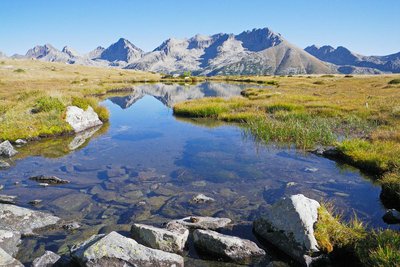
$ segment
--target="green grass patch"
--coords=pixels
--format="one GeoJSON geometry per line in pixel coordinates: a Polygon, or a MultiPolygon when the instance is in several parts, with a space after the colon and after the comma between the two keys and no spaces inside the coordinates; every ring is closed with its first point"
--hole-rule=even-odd
{"type": "Polygon", "coordinates": [[[252,134],[256,140],[267,142],[276,142],[282,144],[294,144],[296,147],[305,149],[313,147],[318,144],[322,145],[326,145],[330,144],[336,140],[336,136],[333,132],[333,128],[331,122],[326,119],[315,117],[313,117],[303,113],[292,114],[288,113],[282,113],[272,117],[256,118],[248,122],[248,132],[252,134]]]}
{"type": "Polygon", "coordinates": [[[399,266],[400,260],[400,236],[399,232],[392,230],[384,230],[382,231],[375,231],[369,234],[367,237],[357,244],[356,249],[356,253],[359,259],[363,265],[368,266],[390,267],[394,267],[399,266]]]}
{"type": "Polygon", "coordinates": [[[339,143],[337,147],[338,149],[350,163],[364,170],[367,170],[374,173],[380,174],[396,169],[400,168],[400,143],[395,142],[391,141],[379,141],[371,142],[361,139],[352,139],[350,140],[346,140],[341,143],[339,143]]]}
{"type": "Polygon", "coordinates": [[[275,113],[279,111],[289,111],[287,112],[295,111],[304,110],[304,107],[302,106],[297,105],[289,103],[273,103],[275,104],[270,104],[265,107],[265,110],[269,113],[275,113]]]}
{"type": "Polygon", "coordinates": [[[36,100],[36,102],[34,108],[34,112],[36,113],[45,112],[56,111],[60,112],[60,113],[64,111],[66,107],[65,106],[58,98],[47,96],[43,96],[36,100]]]}

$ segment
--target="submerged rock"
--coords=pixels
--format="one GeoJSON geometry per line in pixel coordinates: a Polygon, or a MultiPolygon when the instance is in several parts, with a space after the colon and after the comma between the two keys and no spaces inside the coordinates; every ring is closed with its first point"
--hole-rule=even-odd
{"type": "Polygon", "coordinates": [[[42,200],[36,199],[34,200],[32,200],[27,203],[34,206],[41,204],[42,202],[42,200]]]}
{"type": "Polygon", "coordinates": [[[5,169],[10,167],[10,164],[8,162],[0,160],[0,169],[5,169]]]}
{"type": "Polygon", "coordinates": [[[33,230],[56,224],[60,219],[47,213],[32,210],[24,208],[9,204],[0,204],[0,229],[19,232],[23,235],[33,234],[33,230]]]}
{"type": "Polygon", "coordinates": [[[193,233],[195,247],[209,255],[215,256],[217,259],[221,259],[241,264],[250,264],[254,259],[262,257],[266,255],[265,251],[260,248],[253,242],[249,240],[227,235],[221,234],[214,231],[206,230],[195,230],[193,233]]]}
{"type": "Polygon", "coordinates": [[[103,124],[96,113],[91,106],[88,107],[86,111],[78,107],[74,106],[69,106],[67,107],[66,116],[66,121],[69,123],[76,133],[81,132],[87,129],[103,124]]]}
{"type": "Polygon", "coordinates": [[[312,255],[314,253],[319,251],[318,244],[314,235],[314,225],[317,221],[318,217],[318,209],[320,205],[317,201],[308,198],[301,194],[297,194],[283,199],[277,202],[271,207],[267,211],[265,215],[257,219],[254,223],[254,231],[264,239],[276,246],[284,252],[300,262],[304,264],[305,262],[305,255],[312,255]]]}
{"type": "Polygon", "coordinates": [[[203,194],[198,194],[197,196],[193,197],[192,202],[195,203],[201,204],[202,203],[208,203],[216,201],[214,200],[216,199],[207,196],[203,194]]]}
{"type": "Polygon", "coordinates": [[[15,204],[16,202],[17,196],[5,195],[0,195],[0,203],[7,204],[15,204]]]}
{"type": "Polygon", "coordinates": [[[21,241],[21,235],[19,232],[4,230],[0,230],[0,248],[1,248],[8,254],[12,256],[16,255],[18,251],[18,245],[21,241]]]}
{"type": "Polygon", "coordinates": [[[318,171],[318,168],[312,167],[307,167],[302,170],[305,172],[310,173],[314,173],[318,171]]]}
{"type": "Polygon", "coordinates": [[[0,249],[0,266],[5,267],[24,267],[24,265],[22,265],[22,263],[17,260],[10,255],[1,248],[0,249]]]}
{"type": "Polygon", "coordinates": [[[112,232],[107,235],[94,235],[86,241],[79,245],[71,248],[71,256],[78,261],[81,266],[91,267],[98,266],[134,266],[153,267],[151,266],[164,267],[171,266],[180,267],[184,267],[184,260],[181,256],[174,254],[146,247],[137,243],[135,240],[125,237],[115,232],[112,232]]]}
{"type": "Polygon", "coordinates": [[[42,184],[44,183],[49,184],[65,184],[70,183],[70,181],[62,179],[56,176],[52,176],[38,175],[40,176],[35,176],[28,178],[31,180],[38,182],[42,184]]]}
{"type": "Polygon", "coordinates": [[[60,260],[61,257],[55,253],[51,251],[45,251],[43,255],[35,259],[32,263],[32,267],[49,267],[53,266],[56,262],[60,260]]]}
{"type": "Polygon", "coordinates": [[[391,209],[387,210],[383,217],[383,219],[386,223],[391,224],[399,224],[400,222],[400,212],[395,209],[391,209]]]}
{"type": "Polygon", "coordinates": [[[189,230],[180,224],[176,223],[169,224],[167,229],[164,229],[146,225],[140,224],[133,224],[131,228],[131,234],[134,239],[141,244],[155,249],[159,249],[168,252],[176,253],[180,253],[184,250],[186,242],[188,238],[189,234],[189,230]]]}
{"type": "Polygon", "coordinates": [[[80,228],[82,226],[77,222],[69,222],[71,223],[67,223],[63,225],[62,224],[62,228],[69,231],[75,230],[80,228]]]}
{"type": "Polygon", "coordinates": [[[8,140],[4,141],[5,142],[0,143],[0,156],[9,157],[11,157],[17,154],[19,152],[15,150],[12,145],[8,140]]]}
{"type": "Polygon", "coordinates": [[[227,218],[202,217],[198,216],[193,216],[189,217],[186,217],[182,219],[172,221],[167,224],[167,229],[171,223],[172,224],[178,223],[184,226],[185,227],[193,229],[215,230],[226,227],[231,223],[231,219],[227,218]]]}

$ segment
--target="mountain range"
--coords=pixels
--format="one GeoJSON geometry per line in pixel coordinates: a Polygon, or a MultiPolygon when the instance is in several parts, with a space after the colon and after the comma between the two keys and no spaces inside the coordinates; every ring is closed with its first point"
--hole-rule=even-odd
{"type": "Polygon", "coordinates": [[[152,51],[146,52],[136,46],[129,41],[123,38],[105,48],[100,46],[86,54],[80,54],[70,47],[66,46],[60,51],[51,45],[47,44],[29,49],[25,55],[13,55],[12,58],[19,58],[36,59],[44,61],[57,62],[105,67],[114,67],[171,74],[181,74],[185,71],[190,71],[195,75],[278,75],[301,74],[347,73],[376,74],[386,72],[400,72],[400,53],[387,56],[364,56],[354,53],[343,47],[334,48],[330,46],[318,47],[314,45],[308,47],[304,50],[292,44],[280,35],[267,28],[241,32],[239,35],[221,33],[210,36],[200,35],[185,39],[170,38],[152,51]]]}

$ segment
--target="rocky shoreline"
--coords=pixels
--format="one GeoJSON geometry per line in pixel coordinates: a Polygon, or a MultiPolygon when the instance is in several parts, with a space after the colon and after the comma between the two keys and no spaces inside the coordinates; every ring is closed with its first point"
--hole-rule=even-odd
{"type": "MultiPolygon", "coordinates": [[[[300,194],[281,199],[269,208],[266,213],[256,219],[253,224],[253,232],[259,240],[268,245],[261,247],[252,241],[235,236],[223,234],[219,231],[232,226],[232,221],[228,218],[190,216],[185,218],[170,221],[162,228],[149,225],[133,223],[130,232],[127,236],[114,231],[104,234],[96,234],[81,243],[72,244],[67,255],[58,255],[51,251],[45,251],[43,255],[33,260],[32,265],[36,267],[53,266],[105,266],[184,266],[184,256],[191,241],[201,257],[215,261],[231,262],[233,264],[240,264],[262,266],[276,266],[277,262],[272,262],[267,247],[272,245],[302,266],[311,266],[318,262],[329,263],[329,256],[320,249],[320,245],[314,236],[314,228],[319,219],[318,214],[319,203],[300,194]]],[[[50,214],[21,207],[10,204],[0,204],[0,266],[25,266],[15,258],[21,238],[34,235],[38,230],[42,232],[49,228],[61,228],[68,230],[68,226],[59,218],[50,214]]],[[[279,266],[289,266],[281,261],[279,266]]]]}

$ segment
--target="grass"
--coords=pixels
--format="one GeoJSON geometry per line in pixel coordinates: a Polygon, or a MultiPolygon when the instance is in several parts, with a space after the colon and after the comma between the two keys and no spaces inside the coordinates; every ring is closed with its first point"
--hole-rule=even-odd
{"type": "Polygon", "coordinates": [[[0,139],[13,141],[19,138],[32,139],[39,137],[58,135],[69,133],[73,130],[64,120],[66,106],[74,104],[86,107],[90,104],[97,113],[102,121],[107,121],[109,116],[107,109],[98,104],[101,99],[93,95],[104,95],[107,91],[119,88],[127,88],[138,82],[155,82],[161,79],[161,75],[144,72],[105,68],[101,68],[45,62],[34,60],[18,60],[6,59],[0,68],[0,139]]]}
{"type": "Polygon", "coordinates": [[[400,79],[394,79],[390,81],[387,83],[392,85],[395,84],[400,84],[400,79]]]}
{"type": "MultiPolygon", "coordinates": [[[[388,203],[396,203],[400,209],[400,141],[400,89],[394,85],[393,81],[400,80],[398,75],[360,76],[347,77],[342,75],[314,75],[305,77],[272,77],[280,87],[248,88],[241,93],[242,98],[224,99],[211,98],[189,101],[177,104],[174,108],[174,114],[178,116],[215,118],[219,120],[241,122],[247,127],[247,131],[258,141],[273,142],[305,149],[311,149],[319,145],[337,147],[343,159],[349,163],[376,175],[383,188],[381,196],[388,203]]],[[[270,76],[230,76],[226,77],[213,77],[208,79],[219,81],[249,82],[264,84],[272,80],[270,76]]]]}
{"type": "Polygon", "coordinates": [[[390,266],[396,267],[400,262],[400,236],[399,232],[391,230],[377,230],[367,231],[363,224],[355,218],[348,223],[343,223],[341,217],[333,214],[332,209],[332,205],[328,204],[322,204],[318,211],[318,220],[314,227],[314,233],[319,246],[322,251],[326,253],[334,253],[345,256],[348,263],[349,256],[357,261],[363,266],[379,266],[383,267],[390,266]]]}

